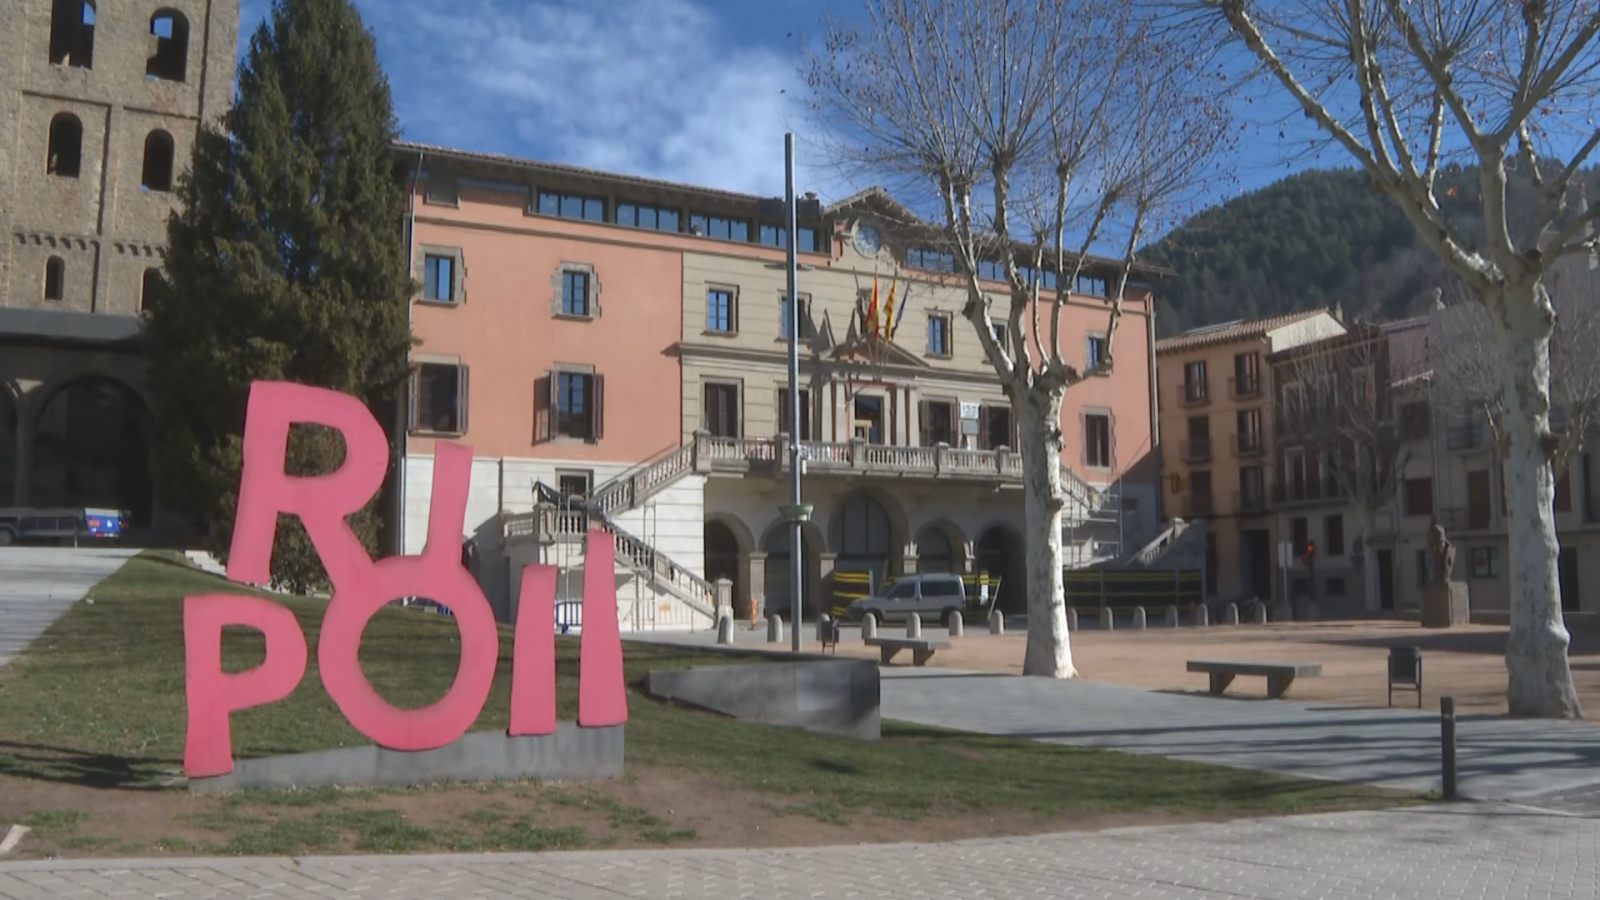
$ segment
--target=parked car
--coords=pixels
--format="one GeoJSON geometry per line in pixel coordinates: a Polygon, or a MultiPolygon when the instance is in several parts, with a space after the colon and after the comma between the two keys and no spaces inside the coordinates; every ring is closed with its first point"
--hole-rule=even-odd
{"type": "Polygon", "coordinates": [[[125,511],[93,508],[0,508],[0,547],[18,543],[38,543],[74,546],[84,543],[115,543],[121,538],[128,515],[125,511]]]}
{"type": "Polygon", "coordinates": [[[905,576],[895,581],[890,589],[881,596],[868,597],[853,602],[848,608],[848,616],[853,621],[863,621],[871,616],[879,622],[907,620],[914,611],[925,619],[936,618],[941,625],[947,624],[951,613],[964,611],[967,604],[964,585],[960,576],[952,574],[920,574],[905,576]]]}

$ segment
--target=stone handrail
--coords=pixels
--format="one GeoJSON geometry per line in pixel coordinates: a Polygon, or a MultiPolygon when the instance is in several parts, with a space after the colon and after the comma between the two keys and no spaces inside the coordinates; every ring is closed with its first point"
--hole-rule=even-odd
{"type": "Polygon", "coordinates": [[[675,482],[694,468],[695,445],[691,442],[670,451],[659,459],[629,471],[599,486],[588,500],[590,505],[607,515],[635,509],[651,496],[675,482]]]}

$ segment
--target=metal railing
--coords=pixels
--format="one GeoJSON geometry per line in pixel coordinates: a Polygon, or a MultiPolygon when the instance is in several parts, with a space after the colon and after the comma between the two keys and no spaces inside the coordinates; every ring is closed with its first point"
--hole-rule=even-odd
{"type": "Polygon", "coordinates": [[[1279,504],[1310,503],[1342,499],[1343,493],[1333,478],[1326,478],[1274,484],[1271,489],[1271,502],[1279,504]]]}
{"type": "Polygon", "coordinates": [[[1181,442],[1182,453],[1183,459],[1187,462],[1201,462],[1211,459],[1212,454],[1210,437],[1193,437],[1181,442]]]}
{"type": "Polygon", "coordinates": [[[1252,457],[1261,455],[1264,451],[1264,439],[1261,432],[1240,432],[1233,435],[1230,442],[1232,453],[1235,458],[1252,457]]]}
{"type": "Polygon", "coordinates": [[[1210,401],[1208,382],[1185,382],[1178,385],[1178,401],[1180,406],[1187,407],[1195,407],[1207,405],[1210,401]]]}
{"type": "Polygon", "coordinates": [[[1239,512],[1258,512],[1265,511],[1268,505],[1267,501],[1268,491],[1264,485],[1254,489],[1243,489],[1235,491],[1233,495],[1235,510],[1239,512]]]}
{"type": "Polygon", "coordinates": [[[1259,374],[1240,376],[1236,375],[1228,379],[1229,398],[1236,400],[1253,399],[1261,397],[1261,379],[1259,374]]]}

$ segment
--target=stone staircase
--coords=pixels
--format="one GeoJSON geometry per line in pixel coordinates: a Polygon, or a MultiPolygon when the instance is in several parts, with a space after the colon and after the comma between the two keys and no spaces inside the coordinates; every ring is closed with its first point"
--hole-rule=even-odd
{"type": "MultiPolygon", "coordinates": [[[[613,539],[617,562],[633,574],[681,601],[692,610],[715,621],[715,588],[711,583],[644,541],[628,533],[594,497],[584,500],[566,495],[541,483],[535,485],[536,509],[530,513],[504,516],[503,537],[508,540],[530,537],[543,540],[581,542],[591,527],[597,527],[613,539]]],[[[666,487],[658,483],[651,494],[666,487]]]]}

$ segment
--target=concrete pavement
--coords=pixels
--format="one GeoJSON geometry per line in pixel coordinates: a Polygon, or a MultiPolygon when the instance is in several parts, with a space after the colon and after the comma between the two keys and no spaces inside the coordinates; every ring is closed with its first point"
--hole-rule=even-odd
{"type": "Polygon", "coordinates": [[[53,548],[7,547],[0,550],[0,666],[22,651],[74,603],[82,599],[94,585],[117,571],[137,550],[114,548],[53,548]]]}
{"type": "MultiPolygon", "coordinates": [[[[1287,700],[1200,696],[1082,681],[1055,681],[933,667],[919,669],[899,666],[882,669],[882,718],[916,724],[1138,753],[1421,792],[1440,788],[1440,726],[1437,711],[1362,708],[1287,700]]],[[[1483,715],[1458,717],[1460,792],[1475,799],[1516,800],[1567,810],[1600,812],[1600,727],[1591,724],[1519,720],[1483,715]]],[[[626,639],[706,647],[714,641],[710,634],[657,632],[626,639]]],[[[782,649],[765,643],[765,632],[735,629],[740,649],[782,649]]],[[[1265,697],[1263,679],[1239,681],[1241,691],[1255,685],[1265,697]]],[[[820,647],[808,630],[805,647],[815,653],[820,647]]],[[[942,630],[928,628],[927,637],[944,637],[942,630]]]]}
{"type": "Polygon", "coordinates": [[[1470,805],[1403,811],[1354,813],[935,844],[859,846],[783,850],[613,851],[540,854],[0,863],[0,899],[160,897],[170,900],[254,898],[407,898],[549,898],[553,900],[807,898],[901,900],[1046,897],[1064,900],[1221,900],[1235,898],[1350,900],[1591,900],[1600,894],[1600,819],[1562,817],[1505,806],[1470,805]]]}

